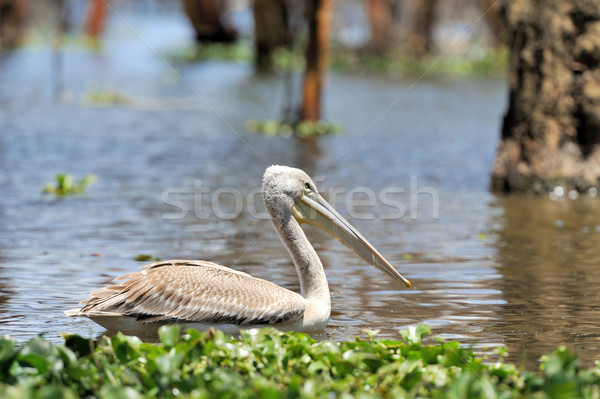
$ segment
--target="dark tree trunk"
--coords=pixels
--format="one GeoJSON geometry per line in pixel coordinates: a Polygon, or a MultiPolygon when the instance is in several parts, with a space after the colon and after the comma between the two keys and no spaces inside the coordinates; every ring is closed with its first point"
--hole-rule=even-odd
{"type": "Polygon", "coordinates": [[[275,50],[279,48],[289,46],[291,41],[290,33],[288,23],[288,11],[287,2],[282,0],[253,0],[253,12],[255,32],[255,64],[259,70],[268,70],[272,69],[273,63],[272,57],[275,50]]]}
{"type": "MultiPolygon", "coordinates": [[[[107,4],[108,0],[93,0],[89,2],[89,6],[86,24],[86,33],[89,37],[93,39],[97,39],[102,33],[104,29],[105,24],[107,4]]],[[[61,4],[61,15],[64,4],[61,4]]]]}
{"type": "Polygon", "coordinates": [[[393,10],[394,2],[393,0],[368,0],[366,3],[367,13],[370,31],[369,50],[378,53],[387,53],[391,48],[394,42],[393,38],[394,20],[393,10]]]}
{"type": "Polygon", "coordinates": [[[194,29],[196,37],[196,41],[201,42],[232,42],[236,40],[237,36],[237,31],[232,27],[225,23],[223,19],[223,0],[182,0],[184,10],[190,21],[194,29]]]}
{"type": "Polygon", "coordinates": [[[303,94],[301,108],[301,120],[306,121],[317,121],[321,119],[321,95],[327,67],[330,35],[334,1],[332,0],[306,0],[306,16],[308,27],[308,42],[305,54],[306,66],[303,85],[303,94]]]}
{"type": "Polygon", "coordinates": [[[600,175],[600,8],[595,0],[564,0],[551,2],[539,0],[513,0],[504,2],[502,13],[506,19],[510,52],[510,65],[509,69],[510,87],[509,107],[504,119],[501,138],[492,174],[492,187],[504,191],[545,191],[558,184],[582,190],[597,186],[600,175]]]}
{"type": "Polygon", "coordinates": [[[408,38],[407,43],[410,49],[417,57],[421,57],[431,52],[433,45],[433,29],[435,22],[436,12],[436,6],[439,0],[417,0],[417,7],[414,14],[412,31],[408,38]]]}
{"type": "Polygon", "coordinates": [[[23,37],[26,21],[26,0],[0,0],[0,47],[14,47],[19,45],[23,37]]]}

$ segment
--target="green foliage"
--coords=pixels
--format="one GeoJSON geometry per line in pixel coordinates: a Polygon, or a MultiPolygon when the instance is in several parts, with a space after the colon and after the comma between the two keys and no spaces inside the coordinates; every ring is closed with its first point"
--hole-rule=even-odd
{"type": "MultiPolygon", "coordinates": [[[[184,47],[178,50],[165,54],[166,58],[179,63],[185,63],[200,62],[208,60],[216,60],[229,61],[247,64],[254,62],[255,54],[253,43],[249,41],[242,40],[234,43],[205,43],[184,47]]],[[[304,57],[302,52],[296,51],[291,51],[286,48],[277,48],[272,55],[272,65],[275,72],[282,73],[304,69],[304,57]]]]}
{"type": "Polygon", "coordinates": [[[250,120],[247,124],[247,128],[252,131],[270,136],[290,137],[294,134],[299,137],[306,137],[328,135],[339,133],[341,129],[340,125],[322,120],[315,122],[310,122],[306,121],[300,122],[296,122],[281,120],[250,120]]]}
{"type": "Polygon", "coordinates": [[[86,191],[88,187],[95,183],[97,179],[96,175],[90,174],[85,176],[76,183],[73,177],[70,174],[60,173],[55,176],[55,183],[48,183],[44,185],[43,190],[46,193],[50,193],[59,196],[65,196],[69,195],[80,194],[86,191]]]}
{"type": "Polygon", "coordinates": [[[114,89],[103,89],[96,87],[89,87],[84,94],[82,100],[82,104],[89,107],[109,107],[117,105],[126,105],[131,103],[131,99],[126,95],[114,89]]]}
{"type": "Polygon", "coordinates": [[[176,62],[184,63],[191,62],[196,62],[213,59],[246,63],[252,62],[254,57],[252,46],[250,42],[239,41],[234,43],[210,43],[196,44],[182,48],[176,52],[172,52],[165,55],[165,57],[176,62]]]}
{"type": "Polygon", "coordinates": [[[483,46],[473,46],[470,51],[459,55],[445,55],[431,54],[418,59],[412,53],[400,50],[384,55],[366,52],[342,50],[332,52],[332,67],[337,69],[359,71],[395,76],[414,75],[412,76],[425,74],[430,75],[468,76],[475,75],[504,75],[507,69],[508,61],[508,49],[495,49],[483,46]]]}
{"type": "Polygon", "coordinates": [[[238,340],[215,330],[204,334],[192,329],[182,334],[181,326],[163,326],[159,332],[160,344],[143,343],[140,339],[120,334],[109,338],[104,337],[99,344],[75,335],[65,336],[65,345],[54,345],[38,336],[20,347],[8,337],[0,338],[0,398],[74,398],[78,397],[125,398],[173,397],[192,398],[222,397],[227,398],[332,398],[372,398],[391,397],[414,398],[514,398],[518,397],[553,398],[593,398],[599,395],[600,370],[596,368],[586,369],[579,367],[577,357],[563,348],[543,358],[540,373],[520,371],[513,365],[504,363],[484,364],[470,349],[462,348],[458,342],[444,342],[440,340],[435,344],[425,345],[420,341],[431,331],[425,326],[412,327],[402,333],[403,341],[377,340],[374,331],[365,331],[369,339],[358,338],[344,342],[316,341],[302,333],[282,333],[272,329],[251,330],[243,332],[238,340]]]}
{"type": "MultiPolygon", "coordinates": [[[[350,49],[341,47],[334,47],[330,55],[332,68],[344,71],[355,71],[396,76],[429,74],[434,75],[467,76],[472,75],[505,75],[508,62],[508,50],[504,48],[498,49],[480,44],[474,44],[465,49],[442,55],[433,53],[420,58],[400,47],[386,54],[379,54],[363,50],[350,49]]],[[[167,58],[177,62],[195,62],[213,59],[246,63],[252,63],[254,59],[254,50],[251,41],[239,41],[231,44],[200,44],[187,47],[166,55],[167,58]]],[[[278,73],[303,70],[304,66],[304,55],[302,51],[285,48],[280,48],[275,50],[272,56],[273,70],[278,73]]]]}
{"type": "MultiPolygon", "coordinates": [[[[504,48],[498,49],[485,45],[476,43],[465,49],[442,55],[434,53],[418,58],[412,53],[400,47],[386,54],[379,54],[363,50],[352,49],[334,46],[330,55],[332,68],[344,71],[355,71],[396,76],[429,74],[434,75],[467,76],[474,75],[505,75],[508,62],[508,50],[504,48]]],[[[197,62],[213,59],[246,63],[254,63],[254,50],[252,42],[243,40],[235,43],[226,44],[218,43],[196,44],[165,55],[169,59],[178,62],[197,62]]],[[[305,61],[303,51],[295,49],[281,48],[275,50],[272,56],[273,70],[278,73],[303,70],[305,61]]]]}
{"type": "Polygon", "coordinates": [[[160,261],[161,259],[157,257],[147,254],[138,254],[135,259],[137,261],[143,262],[150,261],[160,261]]]}

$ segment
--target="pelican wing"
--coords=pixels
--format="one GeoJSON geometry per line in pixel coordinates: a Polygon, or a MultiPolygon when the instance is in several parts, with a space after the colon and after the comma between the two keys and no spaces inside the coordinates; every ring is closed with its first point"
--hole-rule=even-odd
{"type": "Polygon", "coordinates": [[[298,294],[269,282],[226,267],[203,261],[172,260],[148,265],[141,271],[128,274],[117,279],[123,281],[95,291],[83,303],[80,315],[106,313],[136,317],[141,323],[163,322],[189,322],[239,325],[274,324],[299,319],[303,314],[306,307],[306,300],[298,294]]]}

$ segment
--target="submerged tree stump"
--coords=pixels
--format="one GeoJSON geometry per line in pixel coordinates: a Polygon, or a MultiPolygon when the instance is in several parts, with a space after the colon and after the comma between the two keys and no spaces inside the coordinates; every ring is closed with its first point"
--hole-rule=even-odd
{"type": "Polygon", "coordinates": [[[254,39],[255,43],[255,65],[260,70],[273,70],[273,54],[277,49],[290,46],[291,42],[291,35],[289,27],[288,6],[286,1],[278,0],[254,0],[252,6],[254,21],[255,35],[254,39]]]}
{"type": "Polygon", "coordinates": [[[433,47],[433,28],[435,24],[436,16],[436,8],[439,0],[418,0],[413,20],[412,32],[407,39],[407,43],[411,51],[417,58],[421,58],[430,53],[433,47]]]}
{"type": "Polygon", "coordinates": [[[395,43],[394,37],[395,33],[394,7],[398,6],[396,1],[388,0],[369,0],[365,2],[366,12],[369,23],[370,37],[368,46],[368,50],[378,54],[385,54],[391,51],[395,43]]]}
{"type": "Polygon", "coordinates": [[[26,0],[0,0],[0,50],[3,47],[17,47],[21,42],[25,32],[27,8],[27,4],[26,0]]]}
{"type": "Polygon", "coordinates": [[[329,42],[334,5],[334,0],[309,0],[305,2],[308,31],[308,42],[305,54],[306,67],[304,76],[301,107],[300,114],[302,121],[317,121],[321,119],[321,95],[328,63],[329,42]]]}
{"type": "Polygon", "coordinates": [[[510,88],[509,106],[504,118],[501,138],[492,174],[492,187],[501,191],[545,192],[559,185],[584,191],[598,186],[600,175],[600,6],[597,0],[505,0],[501,11],[505,19],[510,50],[509,82],[510,88]]]}
{"type": "MultiPolygon", "coordinates": [[[[108,4],[108,0],[92,0],[89,4],[89,6],[85,30],[87,35],[91,38],[97,40],[102,34],[104,30],[106,17],[106,13],[108,4]]],[[[61,8],[65,6],[61,1],[61,8]]]]}
{"type": "Polygon", "coordinates": [[[183,5],[183,9],[191,23],[195,33],[197,42],[222,42],[227,43],[234,42],[237,38],[237,30],[224,21],[223,16],[224,6],[222,1],[218,0],[181,0],[183,5]]]}

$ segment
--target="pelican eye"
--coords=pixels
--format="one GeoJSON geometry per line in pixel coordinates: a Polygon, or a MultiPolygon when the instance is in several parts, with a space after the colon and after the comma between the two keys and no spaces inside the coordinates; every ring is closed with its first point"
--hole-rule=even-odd
{"type": "Polygon", "coordinates": [[[312,188],[310,184],[311,183],[305,182],[304,184],[304,188],[307,190],[312,190],[312,188]]]}

